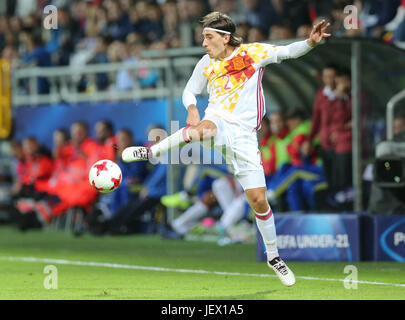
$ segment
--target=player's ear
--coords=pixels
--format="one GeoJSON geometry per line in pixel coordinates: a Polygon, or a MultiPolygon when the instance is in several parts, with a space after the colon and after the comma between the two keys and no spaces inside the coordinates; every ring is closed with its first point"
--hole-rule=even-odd
{"type": "Polygon", "coordinates": [[[230,40],[230,35],[229,34],[225,34],[224,37],[224,42],[225,46],[227,44],[229,44],[230,40]]]}

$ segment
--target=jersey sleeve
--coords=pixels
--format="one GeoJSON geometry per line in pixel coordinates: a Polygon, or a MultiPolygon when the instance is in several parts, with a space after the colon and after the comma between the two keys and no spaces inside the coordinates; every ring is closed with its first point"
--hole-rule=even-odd
{"type": "Polygon", "coordinates": [[[297,58],[302,56],[309,52],[313,47],[309,46],[306,40],[298,41],[285,46],[278,46],[269,44],[261,43],[259,47],[262,51],[259,56],[261,57],[260,63],[262,67],[272,63],[279,63],[283,61],[283,60],[297,58]]]}
{"type": "Polygon", "coordinates": [[[196,95],[199,95],[207,84],[207,79],[204,74],[204,68],[208,67],[209,61],[209,56],[205,54],[200,60],[195,67],[191,76],[187,83],[182,96],[182,101],[186,109],[192,104],[196,105],[196,95]]]}

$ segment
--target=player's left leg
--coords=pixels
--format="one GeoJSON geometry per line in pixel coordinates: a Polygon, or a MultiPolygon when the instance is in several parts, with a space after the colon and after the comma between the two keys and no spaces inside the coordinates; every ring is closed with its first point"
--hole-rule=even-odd
{"type": "Polygon", "coordinates": [[[266,197],[266,187],[255,187],[257,188],[245,189],[245,193],[249,203],[255,212],[255,220],[265,245],[268,260],[267,263],[270,268],[276,273],[283,284],[287,286],[291,286],[295,284],[295,277],[293,273],[279,256],[277,246],[277,241],[276,230],[273,213],[266,197]]]}
{"type": "Polygon", "coordinates": [[[191,142],[200,141],[208,139],[215,136],[217,132],[217,126],[213,121],[207,120],[203,120],[196,126],[188,126],[181,129],[149,148],[141,146],[127,147],[122,153],[122,159],[124,162],[143,161],[153,158],[159,157],[161,154],[165,153],[174,148],[180,148],[191,142]]]}

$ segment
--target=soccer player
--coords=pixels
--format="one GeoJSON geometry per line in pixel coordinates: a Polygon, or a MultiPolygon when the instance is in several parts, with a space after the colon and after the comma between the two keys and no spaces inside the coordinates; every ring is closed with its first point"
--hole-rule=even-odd
{"type": "Polygon", "coordinates": [[[296,282],[293,273],[279,256],[276,243],[276,232],[273,214],[266,197],[266,185],[257,138],[257,132],[265,112],[265,104],[261,81],[264,67],[271,63],[279,63],[286,59],[299,57],[307,53],[325,37],[331,36],[326,31],[329,24],[323,20],[313,27],[309,39],[296,42],[286,46],[277,46],[261,43],[242,44],[242,40],[235,34],[236,26],[229,16],[218,12],[212,12],[203,18],[203,43],[206,53],[197,64],[183,92],[183,103],[188,111],[187,121],[188,126],[179,130],[150,148],[140,147],[129,147],[122,152],[123,161],[128,162],[152,159],[173,148],[183,146],[187,143],[198,141],[213,143],[213,147],[223,151],[226,162],[243,188],[249,203],[255,212],[256,222],[265,244],[269,267],[273,269],[284,285],[291,286],[296,282]],[[196,104],[196,95],[200,94],[205,86],[209,93],[209,103],[206,109],[204,118],[200,122],[200,117],[196,104]]]}

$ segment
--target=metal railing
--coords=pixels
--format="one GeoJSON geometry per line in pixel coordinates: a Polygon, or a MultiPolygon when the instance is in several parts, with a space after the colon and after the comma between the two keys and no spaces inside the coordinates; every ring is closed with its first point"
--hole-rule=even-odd
{"type": "Polygon", "coordinates": [[[177,96],[181,96],[186,80],[190,75],[199,58],[187,57],[180,57],[175,59],[165,58],[150,60],[141,60],[134,62],[129,62],[83,65],[81,66],[52,67],[44,68],[35,67],[16,69],[12,70],[12,100],[13,106],[45,104],[70,103],[129,100],[134,99],[134,100],[151,98],[166,98],[172,95],[177,96]],[[95,83],[95,76],[98,74],[107,74],[110,82],[110,88],[99,92],[96,85],[92,85],[92,91],[79,92],[79,86],[81,79],[85,76],[89,78],[90,83],[95,83]],[[123,70],[129,71],[134,81],[134,86],[128,90],[118,90],[114,85],[117,73],[123,70]],[[143,87],[141,84],[141,77],[138,73],[143,69],[152,70],[158,73],[158,79],[156,83],[153,87],[143,87]],[[49,93],[43,94],[38,94],[37,82],[39,77],[47,78],[49,85],[49,93]],[[29,84],[26,86],[21,86],[21,83],[29,84]]]}

